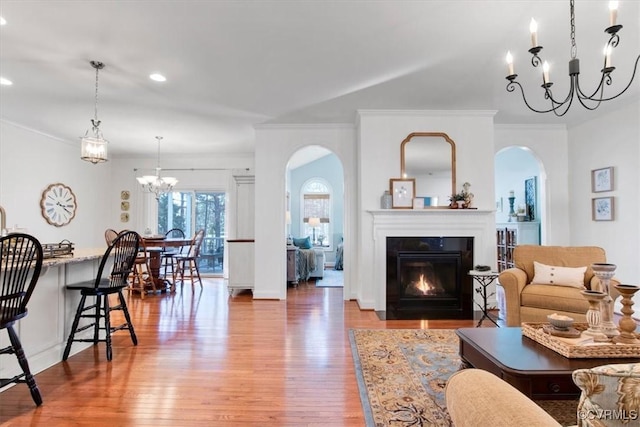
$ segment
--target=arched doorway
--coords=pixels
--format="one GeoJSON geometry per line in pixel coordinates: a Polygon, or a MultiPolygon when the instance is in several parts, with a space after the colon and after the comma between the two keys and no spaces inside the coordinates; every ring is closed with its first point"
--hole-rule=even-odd
{"type": "MultiPolygon", "coordinates": [[[[288,161],[286,172],[286,226],[287,242],[296,244],[299,266],[300,280],[319,287],[344,287],[342,255],[344,232],[344,173],[341,161],[332,151],[317,145],[310,145],[295,152],[288,161]],[[309,271],[307,263],[312,263],[315,258],[315,270],[309,271]],[[318,271],[318,264],[323,264],[323,270],[318,271]]],[[[288,279],[292,277],[288,262],[288,279]]]]}

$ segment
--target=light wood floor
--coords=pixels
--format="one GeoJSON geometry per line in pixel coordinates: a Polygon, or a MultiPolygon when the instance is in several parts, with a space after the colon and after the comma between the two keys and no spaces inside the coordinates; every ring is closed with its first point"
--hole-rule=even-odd
{"type": "Polygon", "coordinates": [[[112,362],[107,362],[103,343],[75,355],[35,376],[45,404],[36,409],[25,384],[19,384],[0,394],[0,426],[286,426],[363,426],[364,422],[348,336],[349,328],[454,328],[475,326],[475,321],[380,321],[373,311],[360,311],[355,301],[342,301],[342,288],[316,288],[310,283],[288,290],[288,301],[253,301],[248,291],[230,299],[221,279],[206,279],[202,292],[197,285],[194,294],[189,284],[174,294],[150,296],[141,301],[137,294],[128,299],[139,343],[135,348],[125,330],[114,334],[114,353],[112,362]]]}

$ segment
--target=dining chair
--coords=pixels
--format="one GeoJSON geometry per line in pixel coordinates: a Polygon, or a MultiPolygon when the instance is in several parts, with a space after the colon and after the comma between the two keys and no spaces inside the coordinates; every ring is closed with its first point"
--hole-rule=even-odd
{"type": "Polygon", "coordinates": [[[113,241],[114,241],[118,234],[118,232],[113,229],[106,229],[104,235],[107,246],[111,245],[113,241]]]}
{"type": "MultiPolygon", "coordinates": [[[[176,270],[175,265],[175,255],[183,252],[184,247],[183,246],[176,248],[169,248],[165,247],[165,249],[161,256],[161,271],[163,275],[164,280],[168,280],[169,272],[171,275],[171,281],[172,287],[175,283],[175,274],[176,270]]],[[[178,228],[173,228],[165,233],[165,238],[185,238],[185,234],[183,230],[178,228]]]]}
{"type": "Polygon", "coordinates": [[[139,293],[142,300],[150,289],[154,294],[157,290],[153,276],[151,272],[149,252],[144,239],[139,236],[139,249],[135,259],[133,268],[129,276],[129,285],[127,288],[130,294],[135,291],[139,293]]]}
{"type": "Polygon", "coordinates": [[[185,275],[185,270],[188,270],[188,279],[190,280],[193,288],[196,277],[202,289],[202,283],[198,266],[198,260],[204,236],[204,229],[201,229],[195,234],[189,247],[187,253],[184,253],[175,255],[176,265],[176,273],[175,277],[184,285],[185,275]]]}
{"type": "Polygon", "coordinates": [[[12,383],[27,383],[33,400],[38,407],[42,404],[42,398],[34,377],[31,372],[22,344],[14,328],[14,323],[28,314],[27,305],[38,281],[43,261],[43,251],[40,242],[34,237],[27,234],[16,233],[0,238],[0,329],[6,329],[9,336],[10,345],[4,348],[0,348],[0,355],[9,354],[16,355],[22,373],[9,378],[0,378],[0,389],[12,383]]]}
{"type": "Polygon", "coordinates": [[[122,290],[127,286],[127,281],[134,264],[140,242],[140,236],[136,232],[128,231],[120,234],[107,249],[102,258],[95,279],[88,281],[67,285],[66,289],[72,291],[80,291],[81,296],[63,355],[63,361],[67,360],[73,342],[92,342],[95,346],[100,342],[106,342],[106,354],[108,362],[112,360],[112,345],[111,336],[114,332],[127,329],[135,346],[138,342],[122,290]],[[122,311],[126,322],[118,326],[111,326],[111,311],[122,311]],[[76,337],[76,334],[91,328],[94,330],[91,338],[76,337]],[[109,296],[116,294],[120,303],[111,307],[109,296]],[[103,277],[108,262],[114,262],[110,273],[103,277]],[[79,327],[80,319],[90,319],[92,322],[79,327]],[[87,304],[87,297],[94,297],[96,302],[87,304]],[[101,338],[100,330],[105,332],[101,338]],[[104,326],[100,326],[101,319],[104,326]]]}

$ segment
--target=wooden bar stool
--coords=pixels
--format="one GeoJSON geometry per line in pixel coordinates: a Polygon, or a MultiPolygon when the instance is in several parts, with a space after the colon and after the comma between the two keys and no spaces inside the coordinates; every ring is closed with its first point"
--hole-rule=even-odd
{"type": "Polygon", "coordinates": [[[100,263],[96,278],[90,281],[67,285],[68,290],[81,291],[81,297],[63,355],[63,361],[67,360],[73,342],[92,342],[95,346],[100,342],[106,342],[106,354],[108,362],[112,360],[112,353],[111,334],[120,330],[128,330],[134,345],[138,342],[122,290],[127,287],[127,280],[132,270],[140,242],[140,236],[135,232],[129,231],[120,234],[107,249],[100,263]],[[126,322],[118,326],[112,327],[110,318],[111,312],[115,310],[123,311],[126,322]],[[76,334],[89,328],[93,328],[93,338],[76,338],[76,334]],[[110,273],[106,277],[102,277],[106,264],[111,261],[114,263],[110,273]],[[117,294],[119,305],[110,306],[109,295],[117,294]],[[92,323],[79,326],[80,319],[91,319],[92,323]],[[86,306],[87,297],[95,297],[95,303],[86,306]],[[104,331],[104,336],[100,338],[100,330],[104,331]],[[104,326],[100,326],[101,319],[104,326]]]}
{"type": "Polygon", "coordinates": [[[130,294],[135,291],[140,293],[141,299],[144,299],[146,292],[150,290],[155,293],[157,289],[151,273],[151,269],[149,263],[149,254],[144,240],[139,237],[140,243],[140,249],[137,254],[132,271],[129,277],[129,285],[127,288],[130,294]]]}

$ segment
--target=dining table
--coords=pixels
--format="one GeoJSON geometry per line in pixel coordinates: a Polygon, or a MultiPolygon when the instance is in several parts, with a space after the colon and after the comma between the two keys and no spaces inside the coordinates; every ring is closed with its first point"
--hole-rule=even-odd
{"type": "Polygon", "coordinates": [[[162,292],[167,290],[167,286],[173,293],[175,290],[175,283],[160,275],[161,269],[161,262],[162,254],[167,252],[167,248],[178,248],[189,247],[192,242],[192,238],[168,238],[163,235],[156,235],[152,236],[141,236],[149,257],[149,265],[150,273],[156,289],[162,292]]]}

